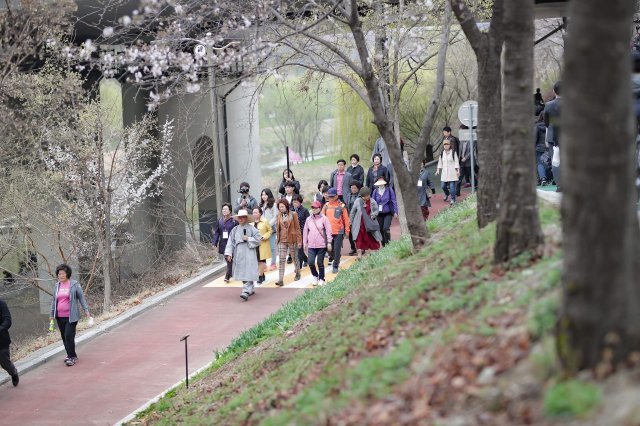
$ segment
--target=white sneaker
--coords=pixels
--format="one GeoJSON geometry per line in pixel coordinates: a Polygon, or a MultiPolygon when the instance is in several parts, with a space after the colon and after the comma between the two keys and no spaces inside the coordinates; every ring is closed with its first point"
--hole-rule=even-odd
{"type": "Polygon", "coordinates": [[[314,276],[312,281],[312,285],[314,286],[318,286],[319,282],[319,281],[318,277],[314,276]]]}
{"type": "Polygon", "coordinates": [[[325,284],[325,280],[318,280],[318,284],[316,285],[320,286],[324,286],[325,284]]]}

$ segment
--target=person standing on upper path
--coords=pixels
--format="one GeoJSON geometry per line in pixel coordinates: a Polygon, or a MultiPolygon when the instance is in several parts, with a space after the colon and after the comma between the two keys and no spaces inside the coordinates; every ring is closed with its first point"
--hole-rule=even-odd
{"type": "Polygon", "coordinates": [[[417,184],[418,198],[424,220],[427,220],[429,216],[429,207],[431,207],[429,191],[430,189],[431,194],[435,194],[435,187],[430,177],[430,174],[427,165],[428,162],[426,158],[423,158],[420,171],[419,178],[417,184]]]}
{"type": "MultiPolygon", "coordinates": [[[[218,219],[217,226],[213,236],[212,245],[218,249],[218,253],[224,258],[225,248],[231,231],[238,223],[233,218],[231,214],[231,205],[228,203],[222,203],[222,217],[218,219]]],[[[227,266],[224,281],[228,283],[231,278],[232,274],[232,262],[226,261],[227,266]]]]}
{"type": "Polygon", "coordinates": [[[456,200],[456,183],[458,182],[460,174],[459,169],[459,163],[458,156],[452,148],[449,140],[445,140],[443,143],[443,148],[438,161],[436,175],[441,175],[441,185],[445,194],[444,201],[448,201],[451,196],[451,204],[454,204],[456,200]]]}
{"type": "MultiPolygon", "coordinates": [[[[558,161],[560,161],[560,128],[561,106],[561,83],[559,81],[554,84],[553,89],[555,96],[555,98],[547,103],[544,110],[544,122],[547,129],[545,141],[548,147],[554,152],[553,157],[558,157],[558,161]]],[[[552,161],[552,171],[555,182],[557,186],[557,192],[561,192],[561,178],[560,165],[554,167],[552,161]]]]}
{"type": "Polygon", "coordinates": [[[278,212],[274,196],[272,192],[269,188],[264,188],[261,193],[261,200],[260,207],[264,218],[268,221],[272,228],[272,233],[269,240],[271,255],[271,264],[268,270],[274,270],[277,268],[276,263],[276,258],[277,254],[276,247],[276,231],[275,226],[278,212]]]}
{"type": "MultiPolygon", "coordinates": [[[[471,184],[471,142],[468,140],[464,140],[460,142],[460,151],[459,155],[460,167],[460,177],[457,183],[456,188],[456,196],[460,196],[463,183],[466,177],[467,183],[471,184]]],[[[477,161],[477,151],[476,149],[477,145],[474,145],[474,152],[473,152],[476,163],[477,161]]]]}
{"type": "MultiPolygon", "coordinates": [[[[293,200],[293,206],[292,210],[298,215],[299,224],[302,233],[303,228],[304,230],[305,223],[310,214],[308,209],[305,208],[303,204],[303,195],[297,194],[293,200]]],[[[305,249],[304,245],[298,250],[298,261],[300,264],[300,268],[306,267],[308,260],[305,254],[305,249]]]]}
{"type": "Polygon", "coordinates": [[[319,181],[317,187],[318,191],[315,196],[314,200],[319,201],[323,206],[326,201],[324,195],[328,189],[329,185],[327,181],[323,179],[319,181]]]}
{"type": "Polygon", "coordinates": [[[346,161],[343,159],[339,159],[337,162],[337,168],[331,175],[329,183],[330,183],[330,187],[336,189],[338,195],[338,199],[343,202],[345,197],[349,195],[350,189],[349,191],[350,184],[352,177],[351,173],[347,172],[345,168],[346,166],[346,161]]]}
{"type": "Polygon", "coordinates": [[[358,252],[358,257],[360,260],[367,250],[379,250],[382,239],[382,235],[380,231],[380,227],[377,221],[379,210],[377,203],[370,196],[372,191],[367,187],[362,187],[359,192],[359,197],[355,200],[354,205],[350,213],[351,230],[358,252]],[[378,225],[376,229],[374,225],[378,225]]]}
{"type": "Polygon", "coordinates": [[[333,266],[332,271],[334,274],[338,273],[341,255],[342,246],[345,235],[348,235],[350,231],[349,212],[348,212],[345,204],[338,200],[337,192],[335,188],[330,188],[327,194],[327,202],[323,207],[322,212],[328,219],[331,225],[333,244],[333,255],[329,258],[333,260],[333,266]]]}
{"type": "Polygon", "coordinates": [[[11,376],[13,387],[17,386],[19,382],[19,375],[15,365],[11,362],[10,355],[10,347],[11,341],[9,331],[8,331],[12,324],[12,318],[8,306],[4,300],[0,299],[0,366],[11,376]]]}
{"type": "Polygon", "coordinates": [[[442,142],[444,145],[444,142],[448,140],[450,143],[451,148],[459,157],[460,153],[459,151],[460,147],[460,142],[458,138],[454,136],[453,136],[452,132],[451,127],[447,126],[445,126],[442,131],[443,137],[442,142]]]}
{"type": "Polygon", "coordinates": [[[295,270],[295,280],[300,280],[300,266],[297,260],[297,250],[302,247],[302,237],[298,214],[291,211],[290,206],[286,199],[280,199],[277,203],[279,212],[277,218],[276,227],[278,247],[279,269],[279,278],[275,285],[280,286],[284,285],[285,261],[288,253],[292,258],[295,270]]]}
{"type": "Polygon", "coordinates": [[[373,165],[369,169],[367,173],[366,183],[365,186],[372,188],[377,180],[381,177],[385,179],[385,181],[389,182],[390,175],[388,170],[382,163],[382,154],[373,154],[373,165]]]}
{"type": "Polygon", "coordinates": [[[285,186],[287,182],[294,182],[294,193],[299,195],[300,191],[300,183],[295,178],[292,171],[288,169],[284,169],[282,179],[280,183],[278,192],[283,196],[285,195],[285,186]]]}
{"type": "Polygon", "coordinates": [[[303,232],[303,246],[307,253],[309,267],[313,277],[313,285],[324,285],[325,281],[325,271],[324,260],[327,250],[332,251],[332,231],[331,224],[325,215],[321,215],[322,204],[316,200],[311,204],[311,214],[304,225],[303,232]]]}
{"type": "Polygon", "coordinates": [[[234,208],[234,212],[237,213],[241,209],[251,211],[258,206],[258,202],[254,197],[249,194],[250,189],[250,185],[246,182],[241,182],[239,192],[237,193],[242,194],[237,199],[234,208]]]}
{"type": "Polygon", "coordinates": [[[261,238],[260,244],[256,250],[258,263],[258,285],[262,284],[265,280],[266,260],[271,257],[270,238],[272,234],[272,228],[268,220],[264,217],[262,215],[261,209],[257,207],[252,212],[254,227],[259,231],[261,238]]]}
{"type": "Polygon", "coordinates": [[[394,190],[389,186],[384,178],[380,177],[375,183],[376,190],[373,193],[373,198],[377,205],[378,209],[377,219],[382,237],[382,245],[385,246],[390,240],[390,230],[392,219],[398,217],[398,207],[394,190]]]}
{"type": "MultiPolygon", "coordinates": [[[[78,358],[75,348],[75,337],[77,324],[80,318],[79,309],[81,306],[87,317],[91,318],[88,306],[84,296],[83,290],[78,282],[71,279],[72,269],[66,264],[61,264],[55,270],[58,281],[55,288],[50,313],[50,320],[56,319],[57,323],[65,349],[67,356],[64,361],[67,366],[72,366],[76,364],[78,358]]],[[[93,322],[90,318],[90,325],[93,322]]]]}
{"type": "MultiPolygon", "coordinates": [[[[350,213],[351,212],[355,202],[359,197],[359,192],[362,186],[361,183],[355,180],[351,180],[350,193],[345,199],[345,203],[347,207],[347,211],[350,213]]],[[[351,231],[349,234],[349,241],[351,250],[349,254],[351,257],[357,253],[356,248],[355,241],[352,235],[353,233],[353,227],[351,227],[351,231]]]]}
{"type": "Polygon", "coordinates": [[[347,172],[351,173],[352,177],[352,181],[358,181],[361,188],[364,184],[365,174],[363,167],[359,164],[360,158],[357,154],[352,154],[350,158],[351,165],[347,168],[347,172]]]}
{"type": "Polygon", "coordinates": [[[260,233],[255,227],[248,223],[248,214],[247,210],[241,209],[236,214],[235,219],[239,224],[231,230],[225,250],[225,256],[228,262],[233,262],[233,279],[243,282],[243,288],[240,297],[246,301],[250,296],[254,294],[254,282],[258,281],[258,259],[256,251],[262,240],[260,233]]]}

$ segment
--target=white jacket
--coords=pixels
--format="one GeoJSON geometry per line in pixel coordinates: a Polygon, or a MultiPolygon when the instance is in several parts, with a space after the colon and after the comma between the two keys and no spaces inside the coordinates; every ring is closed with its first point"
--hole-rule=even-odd
{"type": "Polygon", "coordinates": [[[460,168],[459,164],[459,160],[457,154],[452,150],[447,151],[443,151],[439,158],[437,168],[440,172],[441,178],[440,177],[441,182],[445,182],[458,181],[458,176],[457,172],[460,168]]]}

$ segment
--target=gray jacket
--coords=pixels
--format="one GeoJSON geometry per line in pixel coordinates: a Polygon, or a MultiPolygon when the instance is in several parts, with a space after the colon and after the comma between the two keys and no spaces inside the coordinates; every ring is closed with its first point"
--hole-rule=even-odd
{"type": "MultiPolygon", "coordinates": [[[[74,280],[70,280],[70,311],[69,322],[73,323],[79,321],[80,317],[78,307],[78,301],[86,314],[89,314],[89,309],[80,284],[74,280]]],[[[56,285],[52,302],[50,313],[50,318],[55,318],[57,311],[57,296],[60,285],[59,281],[56,285]]]]}
{"type": "Polygon", "coordinates": [[[555,99],[547,103],[544,110],[544,123],[547,128],[546,137],[546,142],[551,146],[560,146],[560,134],[561,97],[556,97],[555,99]]]}
{"type": "MultiPolygon", "coordinates": [[[[361,226],[361,222],[363,219],[363,214],[367,214],[364,208],[364,201],[361,197],[355,200],[352,210],[351,209],[350,215],[351,233],[354,241],[357,239],[361,226]]],[[[373,198],[370,198],[371,210],[371,218],[375,221],[378,214],[378,206],[376,202],[373,198]]],[[[382,236],[379,230],[372,234],[378,242],[382,242],[382,236]]]]}
{"type": "MultiPolygon", "coordinates": [[[[352,177],[351,173],[345,171],[342,183],[342,194],[343,198],[350,193],[350,189],[352,177]]],[[[329,183],[330,187],[334,188],[338,191],[337,182],[337,175],[338,171],[337,169],[332,172],[329,183]]]]}

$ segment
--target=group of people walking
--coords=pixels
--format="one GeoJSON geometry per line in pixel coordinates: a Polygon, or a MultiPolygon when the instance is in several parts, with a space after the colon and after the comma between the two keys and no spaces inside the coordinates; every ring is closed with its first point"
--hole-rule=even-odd
{"type": "MultiPolygon", "coordinates": [[[[387,244],[391,240],[390,231],[392,219],[398,216],[398,206],[389,171],[382,163],[382,154],[373,155],[373,165],[365,172],[358,155],[354,153],[350,158],[350,165],[343,159],[337,160],[337,166],[328,180],[319,180],[317,187],[318,191],[311,203],[310,211],[303,205],[304,199],[300,191],[300,184],[291,170],[284,169],[279,187],[277,200],[270,188],[263,189],[258,200],[250,195],[250,185],[246,182],[240,183],[239,196],[233,206],[228,203],[224,204],[213,235],[212,244],[224,258],[227,264],[224,281],[233,279],[244,282],[240,297],[247,301],[255,292],[255,287],[266,281],[266,271],[278,269],[277,286],[283,286],[286,264],[293,264],[296,282],[301,278],[301,269],[309,266],[314,286],[322,286],[325,282],[325,260],[327,256],[332,273],[338,272],[342,254],[343,240],[348,239],[351,250],[348,254],[360,257],[387,244]]],[[[424,187],[434,187],[426,174],[424,187]]],[[[424,203],[428,213],[428,194],[424,203]]]]}

